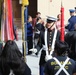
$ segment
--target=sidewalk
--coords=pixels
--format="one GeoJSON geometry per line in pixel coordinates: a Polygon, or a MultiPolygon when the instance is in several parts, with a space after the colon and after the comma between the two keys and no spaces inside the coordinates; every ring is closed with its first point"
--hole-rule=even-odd
{"type": "Polygon", "coordinates": [[[32,72],[32,75],[39,75],[39,57],[37,57],[34,55],[27,55],[26,57],[26,61],[30,68],[32,72]]]}
{"type": "MultiPolygon", "coordinates": [[[[33,54],[31,55],[26,55],[26,62],[30,68],[32,73],[32,75],[39,75],[39,55],[37,58],[37,56],[33,54]]],[[[20,29],[18,32],[18,34],[19,40],[17,41],[16,42],[21,52],[22,52],[22,33],[20,29]]]]}

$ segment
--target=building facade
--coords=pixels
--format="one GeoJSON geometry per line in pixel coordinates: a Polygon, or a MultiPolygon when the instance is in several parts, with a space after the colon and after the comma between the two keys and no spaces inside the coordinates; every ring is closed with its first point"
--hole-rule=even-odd
{"type": "Polygon", "coordinates": [[[37,4],[38,2],[38,9],[37,7],[38,10],[36,11],[40,11],[42,13],[42,17],[45,18],[46,18],[46,15],[51,16],[58,17],[56,16],[60,13],[61,9],[61,1],[64,8],[64,17],[66,24],[69,17],[70,17],[69,13],[69,9],[74,9],[75,6],[76,8],[76,0],[38,0],[37,4]]]}
{"type": "MultiPolygon", "coordinates": [[[[29,0],[28,13],[30,15],[34,18],[36,14],[36,12],[41,12],[41,17],[45,19],[46,19],[46,16],[52,16],[57,17],[58,14],[60,14],[61,6],[61,1],[62,1],[62,2],[64,9],[64,17],[66,24],[69,17],[70,17],[69,13],[69,9],[74,9],[75,6],[76,8],[76,0],[35,0],[29,0]]],[[[17,21],[19,22],[17,23],[14,23],[18,25],[18,23],[20,24],[19,21],[22,21],[21,20],[21,4],[19,4],[19,0],[12,0],[13,6],[14,20],[15,21],[17,21]]],[[[22,0],[20,0],[20,1],[21,1],[22,0]]]]}

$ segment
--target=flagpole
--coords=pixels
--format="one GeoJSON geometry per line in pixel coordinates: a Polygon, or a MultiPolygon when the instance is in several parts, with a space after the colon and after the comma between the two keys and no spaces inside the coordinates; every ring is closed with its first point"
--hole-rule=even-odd
{"type": "Polygon", "coordinates": [[[61,33],[60,40],[63,41],[64,41],[64,8],[62,4],[62,0],[61,1],[61,33]]]}
{"type": "Polygon", "coordinates": [[[24,61],[26,57],[25,56],[26,52],[25,54],[25,44],[26,46],[25,42],[25,38],[23,37],[25,37],[24,32],[25,34],[24,30],[25,32],[24,25],[24,7],[23,4],[21,8],[22,12],[21,14],[22,16],[22,45],[23,51],[24,61]]]}
{"type": "Polygon", "coordinates": [[[22,13],[21,12],[22,18],[21,16],[22,20],[22,43],[23,53],[24,59],[26,62],[26,46],[25,33],[25,28],[24,15],[24,10],[27,8],[25,7],[29,5],[29,4],[28,0],[22,0],[22,5],[21,9],[22,13]]]}

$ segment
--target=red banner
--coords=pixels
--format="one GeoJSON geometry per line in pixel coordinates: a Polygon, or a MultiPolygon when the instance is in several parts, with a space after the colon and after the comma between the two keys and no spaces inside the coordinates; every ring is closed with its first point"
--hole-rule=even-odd
{"type": "Polygon", "coordinates": [[[4,8],[3,13],[2,24],[1,28],[2,26],[1,33],[2,31],[2,35],[1,38],[2,36],[2,41],[6,41],[5,42],[8,40],[14,40],[14,34],[13,30],[14,30],[13,26],[13,22],[12,11],[12,5],[11,0],[4,0],[4,6],[3,10],[4,8]]]}

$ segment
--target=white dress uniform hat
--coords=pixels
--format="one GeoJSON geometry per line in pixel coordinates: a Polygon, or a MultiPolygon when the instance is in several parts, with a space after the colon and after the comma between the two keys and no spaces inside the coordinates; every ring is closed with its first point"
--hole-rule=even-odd
{"type": "Polygon", "coordinates": [[[56,22],[57,20],[58,19],[53,17],[47,16],[47,23],[56,22]]]}

